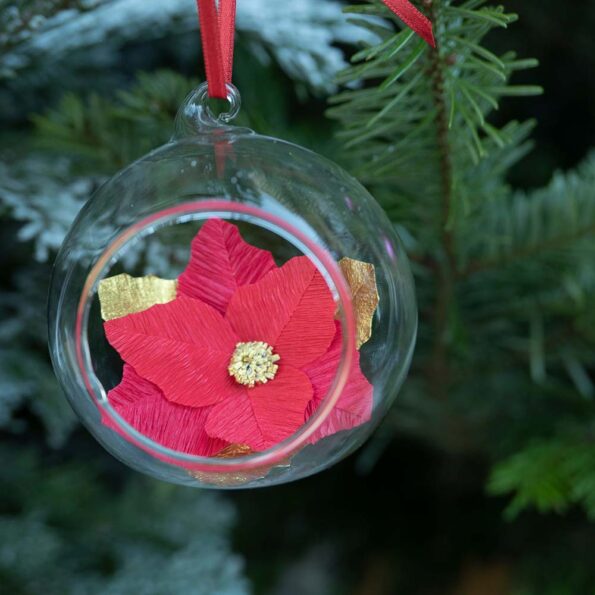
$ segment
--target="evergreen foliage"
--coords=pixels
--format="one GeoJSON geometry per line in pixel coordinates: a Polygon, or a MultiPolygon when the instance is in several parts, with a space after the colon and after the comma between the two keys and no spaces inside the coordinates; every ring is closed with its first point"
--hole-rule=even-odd
{"type": "MultiPolygon", "coordinates": [[[[514,595],[581,595],[593,587],[590,544],[571,522],[584,510],[589,518],[595,517],[595,154],[573,171],[555,173],[550,183],[537,191],[511,188],[509,174],[533,147],[530,137],[535,122],[503,122],[498,110],[507,97],[532,96],[541,90],[523,82],[523,72],[537,61],[490,49],[503,41],[517,17],[485,0],[429,0],[420,5],[434,21],[438,50],[428,49],[377,0],[368,0],[349,9],[351,25],[340,18],[340,4],[325,0],[280,3],[265,25],[255,18],[263,3],[249,0],[240,3],[235,81],[243,94],[242,124],[313,147],[347,163],[380,201],[404,239],[415,269],[421,322],[414,369],[390,418],[358,460],[360,470],[371,469],[385,445],[408,432],[437,446],[447,453],[476,457],[491,469],[485,485],[495,507],[502,498],[513,533],[533,521],[531,510],[564,515],[542,540],[516,553],[514,595]],[[311,92],[329,92],[333,73],[346,64],[337,45],[362,40],[350,66],[336,77],[342,90],[331,99],[329,114],[337,124],[337,143],[329,142],[330,128],[306,113],[313,105],[300,103],[311,92]]],[[[51,262],[71,222],[90,193],[111,173],[168,139],[181,99],[196,83],[193,74],[198,50],[194,4],[185,0],[151,4],[136,0],[0,2],[0,430],[6,445],[0,449],[0,584],[12,593],[220,593],[230,595],[249,592],[240,559],[230,551],[233,507],[224,499],[139,479],[89,444],[57,386],[46,354],[45,305],[51,262]],[[149,45],[134,46],[149,38],[168,47],[169,61],[186,76],[164,68],[149,45]]],[[[278,505],[289,520],[272,520],[250,502],[247,543],[276,545],[279,531],[304,538],[298,490],[278,505]]],[[[349,504],[344,493],[330,493],[327,509],[317,494],[306,506],[318,512],[314,533],[326,532],[324,546],[340,551],[349,538],[349,504]],[[338,507],[345,532],[333,543],[328,509],[338,507]]],[[[402,544],[397,572],[407,582],[407,552],[425,571],[427,553],[402,544]]],[[[310,554],[307,569],[336,566],[336,558],[310,554]]],[[[282,552],[297,573],[302,563],[291,548],[282,552]]],[[[408,486],[403,486],[402,507],[407,505],[408,486]]],[[[350,486],[363,502],[363,487],[350,486]]],[[[398,537],[385,534],[386,545],[398,537]]]]}
{"type": "MultiPolygon", "coordinates": [[[[86,451],[92,439],[77,431],[77,422],[56,381],[48,358],[45,313],[51,262],[78,210],[106,177],[170,138],[176,110],[198,81],[166,69],[136,74],[132,84],[124,85],[120,74],[105,68],[116,63],[119,48],[140,30],[164,37],[185,29],[192,32],[194,65],[199,61],[195,6],[185,2],[170,2],[170,12],[135,1],[111,2],[112,12],[101,9],[106,2],[52,2],[0,4],[0,80],[3,129],[0,146],[0,249],[3,277],[0,298],[0,431],[3,439],[0,514],[0,584],[16,594],[175,593],[238,595],[249,592],[240,557],[231,552],[229,532],[236,521],[232,505],[221,498],[139,479],[102,451],[86,451]],[[126,4],[140,17],[130,32],[120,8],[126,4]],[[30,117],[32,134],[21,134],[25,112],[32,107],[40,111],[30,117]],[[53,35],[55,51],[42,56],[38,50],[46,44],[53,35]],[[187,14],[185,20],[169,20],[172,10],[187,14]],[[121,37],[109,29],[113,22],[119,22],[121,37]],[[95,37],[85,36],[90,21],[95,28],[95,37]],[[105,473],[106,460],[120,471],[105,473]],[[47,107],[40,99],[59,98],[47,107]]],[[[255,5],[243,4],[238,17],[241,24],[237,63],[252,62],[248,71],[237,74],[264,88],[280,90],[287,85],[282,69],[291,74],[295,85],[330,88],[333,74],[344,63],[341,50],[330,46],[337,40],[346,42],[360,30],[344,21],[339,4],[331,2],[317,10],[316,2],[305,2],[293,8],[292,30],[273,14],[264,39],[250,15],[255,5]]],[[[277,132],[293,119],[291,106],[252,89],[253,103],[244,110],[243,123],[277,132]]],[[[152,272],[167,274],[157,257],[149,264],[152,272]]],[[[184,36],[169,39],[174,47],[189,47],[184,36]]],[[[252,96],[246,83],[245,101],[252,96]]],[[[311,134],[305,127],[299,134],[311,134]]]]}
{"type": "Polygon", "coordinates": [[[62,464],[46,467],[33,451],[21,450],[16,458],[7,448],[3,448],[0,457],[4,471],[2,481],[4,511],[0,515],[0,582],[4,592],[29,594],[66,595],[129,595],[136,592],[145,595],[161,595],[165,593],[190,593],[198,595],[246,595],[249,587],[242,576],[242,560],[230,552],[228,536],[234,517],[232,506],[217,496],[135,478],[124,486],[122,493],[114,497],[107,478],[96,469],[80,464],[62,464]]]}
{"type": "Polygon", "coordinates": [[[534,122],[495,124],[493,114],[504,97],[540,94],[539,87],[523,84],[519,73],[538,64],[511,51],[497,56],[484,42],[490,31],[508,28],[518,17],[484,0],[433,0],[426,4],[435,26],[437,49],[431,49],[401,25],[381,3],[375,0],[348,9],[356,20],[362,14],[382,17],[393,23],[384,27],[363,22],[382,38],[379,44],[367,46],[353,56],[353,64],[338,76],[341,83],[364,83],[333,96],[328,114],[342,124],[338,135],[354,169],[380,200],[395,223],[404,228],[416,269],[421,318],[420,337],[413,380],[406,388],[406,403],[392,416],[395,424],[436,439],[447,449],[484,450],[497,465],[489,489],[498,494],[517,491],[508,512],[517,513],[530,505],[542,510],[562,510],[572,503],[581,503],[592,515],[593,505],[587,486],[595,486],[595,459],[587,453],[593,448],[590,428],[595,412],[593,401],[595,274],[595,160],[590,156],[575,172],[556,174],[547,188],[529,192],[511,190],[505,177],[531,147],[529,135],[534,122]],[[577,427],[570,443],[559,436],[569,424],[577,427]]]}

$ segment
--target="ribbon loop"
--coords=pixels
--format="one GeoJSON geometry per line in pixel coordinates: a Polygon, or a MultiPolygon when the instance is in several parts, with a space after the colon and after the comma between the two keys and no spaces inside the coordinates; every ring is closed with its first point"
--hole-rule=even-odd
{"type": "Polygon", "coordinates": [[[208,97],[226,99],[227,95],[226,83],[231,82],[233,59],[235,26],[236,0],[220,0],[218,9],[215,0],[197,0],[201,32],[203,52],[208,85],[208,97]]]}

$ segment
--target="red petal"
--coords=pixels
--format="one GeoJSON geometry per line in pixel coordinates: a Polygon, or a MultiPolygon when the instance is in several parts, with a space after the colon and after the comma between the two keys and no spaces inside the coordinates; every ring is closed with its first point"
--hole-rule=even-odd
{"type": "MultiPolygon", "coordinates": [[[[359,352],[354,349],[352,364],[348,379],[339,399],[334,408],[317,431],[313,435],[310,440],[314,442],[339,431],[352,428],[362,424],[370,419],[373,405],[373,387],[361,372],[359,362],[359,352]]],[[[340,362],[342,345],[342,335],[340,323],[336,322],[337,332],[329,351],[319,360],[305,367],[303,371],[308,375],[314,388],[314,397],[308,405],[306,412],[306,420],[314,413],[326,395],[333,381],[340,362]]]]}
{"type": "Polygon", "coordinates": [[[201,407],[213,404],[238,393],[239,387],[230,379],[227,369],[229,360],[234,350],[237,339],[228,322],[214,309],[198,300],[180,296],[169,303],[156,305],[144,311],[108,321],[104,325],[108,340],[126,362],[133,366],[139,375],[157,385],[162,391],[166,399],[174,403],[191,407],[201,407]]]}
{"type": "Polygon", "coordinates": [[[282,267],[271,271],[257,283],[239,288],[232,298],[227,309],[226,317],[242,341],[264,341],[272,345],[281,358],[286,363],[299,368],[321,356],[327,351],[335,333],[334,314],[336,307],[331,293],[325,281],[312,262],[306,257],[294,257],[282,267]]]}
{"type": "MultiPolygon", "coordinates": [[[[227,442],[212,438],[205,431],[205,423],[212,407],[198,408],[191,408],[173,404],[166,400],[158,387],[138,375],[133,367],[125,364],[121,383],[108,393],[108,400],[120,416],[138,431],[155,442],[177,451],[202,456],[212,456],[227,446],[227,442]]],[[[122,430],[105,414],[102,423],[122,434],[122,430]]]]}
{"type": "Polygon", "coordinates": [[[206,429],[209,435],[234,443],[248,444],[253,450],[263,450],[272,446],[292,435],[304,424],[305,409],[313,394],[312,386],[306,375],[297,369],[285,365],[279,367],[276,377],[267,383],[250,388],[245,388],[241,397],[231,398],[212,407],[206,425],[206,429]]]}
{"type": "Polygon", "coordinates": [[[231,297],[238,287],[256,282],[276,265],[270,252],[256,248],[243,240],[237,227],[220,219],[210,219],[202,227],[192,242],[191,255],[188,266],[178,279],[178,290],[180,294],[199,299],[224,313],[231,297]]]}

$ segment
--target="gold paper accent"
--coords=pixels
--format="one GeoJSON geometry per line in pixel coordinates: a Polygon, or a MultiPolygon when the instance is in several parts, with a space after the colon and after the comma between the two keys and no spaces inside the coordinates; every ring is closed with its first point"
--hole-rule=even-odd
{"type": "Polygon", "coordinates": [[[166,280],[151,275],[136,278],[124,273],[100,281],[98,291],[101,308],[101,313],[103,320],[110,320],[145,310],[156,304],[163,304],[171,301],[176,298],[177,280],[166,280]]]}
{"type": "Polygon", "coordinates": [[[372,326],[373,316],[379,302],[379,297],[377,289],[374,265],[345,257],[339,261],[339,265],[344,276],[351,290],[353,301],[353,307],[356,319],[356,344],[357,350],[370,339],[372,332],[372,326]]]}
{"type": "Polygon", "coordinates": [[[244,456],[251,453],[251,449],[248,445],[244,444],[236,443],[232,443],[219,452],[215,456],[218,458],[231,458],[244,456]]]}
{"type": "MultiPolygon", "coordinates": [[[[188,474],[195,479],[203,483],[223,488],[228,487],[236,487],[256,480],[265,478],[274,468],[285,468],[290,466],[291,462],[291,456],[273,465],[262,466],[243,471],[217,472],[188,471],[188,474]]],[[[225,449],[236,447],[243,447],[250,448],[245,445],[232,444],[225,449]]],[[[232,457],[220,457],[221,452],[215,457],[226,458],[232,457]]],[[[242,453],[238,456],[243,456],[250,453],[242,453]]]]}

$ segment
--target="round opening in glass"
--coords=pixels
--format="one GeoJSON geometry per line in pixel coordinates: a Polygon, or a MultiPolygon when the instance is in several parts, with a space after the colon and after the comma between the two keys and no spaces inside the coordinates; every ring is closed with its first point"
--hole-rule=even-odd
{"type": "MultiPolygon", "coordinates": [[[[198,473],[237,472],[280,464],[309,444],[312,437],[336,405],[349,375],[355,344],[355,323],[349,287],[333,256],[322,246],[314,231],[290,214],[269,212],[253,206],[225,200],[201,200],[182,203],[142,219],[119,234],[98,258],[86,279],[77,307],[75,337],[75,347],[78,372],[88,393],[100,410],[102,422],[127,440],[161,461],[198,473]],[[125,293],[131,279],[150,279],[151,291],[145,286],[133,288],[139,301],[135,308],[166,308],[174,301],[182,301],[179,290],[181,285],[190,283],[187,264],[193,241],[212,221],[221,221],[237,229],[243,240],[255,249],[269,251],[274,257],[275,273],[298,261],[313,268],[323,281],[327,292],[332,298],[335,323],[341,330],[340,357],[327,390],[317,407],[297,430],[257,451],[241,449],[242,443],[228,443],[225,457],[196,455],[184,450],[170,447],[154,433],[140,431],[140,425],[125,415],[108,395],[126,376],[126,366],[112,345],[115,340],[108,334],[119,314],[132,312],[125,293]],[[157,297],[150,292],[157,286],[157,297]],[[109,285],[110,291],[101,291],[109,285]]],[[[261,336],[250,336],[248,340],[235,341],[225,364],[229,382],[261,393],[277,384],[283,392],[281,366],[285,363],[276,351],[277,346],[263,341],[261,336]]],[[[184,396],[175,395],[174,409],[184,406],[184,396]]],[[[222,341],[220,331],[213,332],[210,340],[218,344],[222,341]]],[[[197,292],[209,292],[209,287],[194,287],[197,292]]],[[[261,317],[265,325],[270,313],[265,313],[261,317]]],[[[309,349],[307,340],[298,352],[309,349]]],[[[312,324],[303,328],[306,334],[312,324]]],[[[212,299],[219,299],[215,290],[212,299]]],[[[155,365],[155,374],[161,373],[155,365]]]]}

